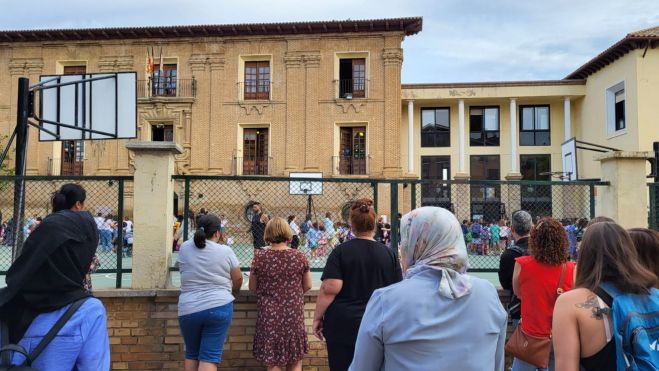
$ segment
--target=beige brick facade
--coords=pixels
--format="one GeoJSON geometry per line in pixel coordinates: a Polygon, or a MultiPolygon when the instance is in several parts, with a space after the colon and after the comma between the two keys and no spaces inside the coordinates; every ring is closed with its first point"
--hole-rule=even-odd
{"type": "MultiPolygon", "coordinates": [[[[138,97],[138,140],[150,140],[153,125],[172,125],[174,141],[184,147],[185,153],[176,158],[176,173],[184,174],[241,175],[243,128],[268,128],[269,175],[286,176],[293,171],[322,171],[326,176],[337,173],[334,158],[339,155],[339,127],[344,126],[362,126],[366,128],[368,163],[367,175],[394,177],[402,175],[401,158],[399,149],[402,42],[404,37],[420,31],[420,18],[400,19],[363,22],[316,22],[297,24],[262,25],[262,30],[243,25],[230,36],[223,36],[228,26],[221,26],[207,36],[195,28],[200,35],[183,36],[185,28],[165,27],[156,35],[142,29],[120,29],[118,36],[110,30],[105,33],[107,40],[91,31],[66,29],[61,34],[42,32],[32,40],[8,32],[8,42],[0,41],[0,134],[8,135],[15,124],[17,85],[18,76],[27,76],[33,84],[42,75],[61,74],[64,66],[86,66],[86,73],[128,71],[137,71],[138,90],[145,89],[147,50],[154,49],[157,68],[161,48],[165,64],[176,64],[179,89],[184,88],[183,82],[195,79],[195,91],[174,96],[138,97]],[[365,58],[366,97],[339,98],[339,60],[345,57],[365,58]],[[249,61],[269,61],[270,91],[269,99],[249,100],[244,98],[245,64],[249,61]]],[[[125,148],[126,140],[85,142],[84,175],[129,175],[132,171],[132,156],[125,148]]],[[[61,152],[60,143],[39,143],[37,130],[31,127],[27,173],[35,175],[57,174],[57,160],[61,152]]]]}

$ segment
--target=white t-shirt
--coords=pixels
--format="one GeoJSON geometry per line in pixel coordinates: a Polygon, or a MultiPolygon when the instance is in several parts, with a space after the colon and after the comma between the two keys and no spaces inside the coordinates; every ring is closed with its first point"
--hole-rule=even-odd
{"type": "Polygon", "coordinates": [[[102,216],[98,216],[94,218],[97,228],[97,229],[101,230],[106,228],[104,226],[105,224],[105,218],[101,217],[102,216]]]}
{"type": "Polygon", "coordinates": [[[233,268],[239,267],[239,262],[234,252],[229,246],[223,245],[207,240],[204,248],[197,248],[193,240],[188,240],[181,245],[176,266],[180,268],[181,284],[181,292],[178,305],[178,315],[182,316],[225,305],[235,300],[231,292],[232,288],[232,282],[230,273],[233,268]]]}
{"type": "Polygon", "coordinates": [[[509,227],[505,226],[501,226],[500,228],[499,235],[501,237],[508,237],[509,233],[509,227]]]}
{"type": "Polygon", "coordinates": [[[293,235],[299,235],[301,232],[299,226],[293,221],[291,221],[291,223],[289,225],[293,233],[293,235]]]}
{"type": "Polygon", "coordinates": [[[126,225],[126,232],[131,232],[132,230],[132,221],[128,220],[125,221],[126,225]]]}

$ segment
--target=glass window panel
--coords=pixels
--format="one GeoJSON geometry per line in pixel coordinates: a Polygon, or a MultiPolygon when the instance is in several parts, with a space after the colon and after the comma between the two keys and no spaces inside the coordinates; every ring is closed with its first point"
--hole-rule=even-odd
{"type": "Polygon", "coordinates": [[[436,112],[436,124],[439,128],[448,130],[450,126],[449,109],[438,109],[436,112]]]}
{"type": "Polygon", "coordinates": [[[615,103],[618,103],[624,101],[624,89],[618,90],[620,91],[615,92],[615,103]]]}
{"type": "Polygon", "coordinates": [[[546,131],[542,131],[540,132],[536,132],[535,135],[535,145],[540,146],[546,146],[550,145],[550,133],[546,131]]]}
{"type": "Polygon", "coordinates": [[[520,140],[520,145],[527,146],[531,146],[535,144],[534,141],[534,132],[532,131],[523,131],[519,133],[521,134],[520,135],[519,142],[520,140]]]}
{"type": "Polygon", "coordinates": [[[470,130],[472,133],[477,132],[481,132],[483,129],[483,116],[481,115],[476,115],[472,114],[470,117],[470,130]]]}
{"type": "Polygon", "coordinates": [[[496,108],[488,108],[486,109],[485,110],[484,117],[485,125],[484,123],[485,129],[485,130],[490,131],[492,131],[499,130],[498,115],[498,109],[496,108]]]}
{"type": "Polygon", "coordinates": [[[549,112],[548,107],[536,107],[535,110],[535,129],[538,130],[549,130],[549,112]]]}
{"type": "Polygon", "coordinates": [[[435,112],[436,111],[432,110],[425,109],[421,111],[422,117],[421,116],[422,124],[422,130],[426,131],[427,130],[434,130],[435,120],[435,112]]]}
{"type": "Polygon", "coordinates": [[[531,107],[526,107],[522,109],[522,130],[533,130],[533,108],[531,107]]]}

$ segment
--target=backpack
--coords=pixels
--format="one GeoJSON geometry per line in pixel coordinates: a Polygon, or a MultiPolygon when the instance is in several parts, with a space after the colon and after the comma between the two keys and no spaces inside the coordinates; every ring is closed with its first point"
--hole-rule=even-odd
{"type": "Polygon", "coordinates": [[[622,293],[612,285],[604,283],[596,290],[596,294],[612,309],[613,329],[613,338],[615,342],[617,371],[627,370],[654,370],[659,369],[659,289],[652,288],[649,295],[643,295],[622,293]]]}
{"type": "Polygon", "coordinates": [[[305,222],[301,224],[300,228],[300,232],[304,234],[306,234],[309,230],[310,229],[309,224],[308,222],[305,222]]]}
{"type": "Polygon", "coordinates": [[[8,329],[4,322],[1,326],[1,334],[2,346],[0,349],[0,371],[40,371],[30,365],[34,361],[57,335],[67,322],[89,297],[84,297],[72,303],[65,313],[61,316],[49,331],[42,339],[34,350],[29,354],[25,348],[17,344],[9,344],[9,338],[8,329]],[[23,364],[15,366],[11,364],[12,353],[21,353],[25,358],[23,364]]]}
{"type": "Polygon", "coordinates": [[[480,238],[484,240],[488,240],[490,238],[490,234],[488,229],[489,228],[485,227],[481,229],[480,238]]]}

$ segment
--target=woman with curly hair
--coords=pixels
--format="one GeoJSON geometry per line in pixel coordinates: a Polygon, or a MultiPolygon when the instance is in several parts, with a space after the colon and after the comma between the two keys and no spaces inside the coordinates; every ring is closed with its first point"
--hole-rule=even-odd
{"type": "MultiPolygon", "coordinates": [[[[529,250],[530,256],[517,257],[513,275],[513,292],[522,300],[520,329],[530,336],[549,338],[552,332],[552,320],[555,301],[560,293],[572,289],[574,282],[575,263],[571,262],[568,249],[569,245],[566,232],[560,222],[551,218],[542,218],[531,231],[529,241],[529,250]]],[[[512,370],[517,371],[542,369],[514,357],[512,370]]],[[[548,362],[549,366],[546,370],[554,370],[553,351],[548,362]]]]}

